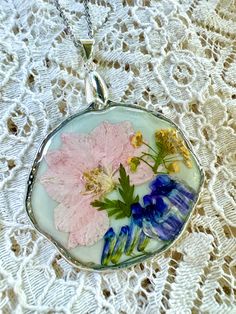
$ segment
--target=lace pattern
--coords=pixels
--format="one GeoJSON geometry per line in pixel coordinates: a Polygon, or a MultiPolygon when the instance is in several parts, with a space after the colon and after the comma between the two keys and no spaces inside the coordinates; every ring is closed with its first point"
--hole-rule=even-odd
{"type": "MultiPolygon", "coordinates": [[[[100,72],[109,85],[112,100],[133,103],[160,111],[173,120],[185,131],[201,161],[206,174],[205,186],[198,206],[186,233],[174,247],[163,255],[129,269],[105,274],[89,273],[75,269],[62,259],[53,246],[35,231],[29,222],[24,209],[24,196],[27,178],[35,153],[46,134],[65,119],[85,106],[85,99],[83,91],[83,63],[79,53],[65,33],[63,23],[51,0],[1,0],[0,8],[0,225],[0,308],[3,313],[210,313],[234,313],[236,309],[235,295],[236,287],[236,218],[235,209],[236,137],[235,133],[236,109],[236,4],[234,0],[161,0],[157,1],[145,0],[91,0],[89,5],[97,44],[94,58],[100,72]]],[[[86,25],[82,13],[83,7],[81,1],[60,0],[78,38],[86,36],[86,25]]]]}

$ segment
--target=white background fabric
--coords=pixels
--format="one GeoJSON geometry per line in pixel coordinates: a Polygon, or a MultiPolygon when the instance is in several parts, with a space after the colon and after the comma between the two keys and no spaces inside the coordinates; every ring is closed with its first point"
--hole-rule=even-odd
{"type": "MultiPolygon", "coordinates": [[[[24,209],[24,196],[27,179],[34,156],[41,142],[51,129],[84,106],[83,64],[80,55],[64,32],[64,25],[51,0],[0,0],[0,225],[0,312],[5,313],[149,313],[235,313],[236,275],[236,208],[235,203],[236,139],[235,131],[236,117],[236,0],[162,0],[158,1],[144,0],[90,0],[90,6],[96,41],[95,58],[100,72],[110,86],[111,99],[128,103],[137,103],[148,108],[156,108],[172,119],[185,131],[201,161],[206,174],[204,190],[188,230],[178,244],[162,256],[132,268],[103,275],[81,271],[72,267],[62,259],[53,246],[35,231],[29,222],[24,209]]],[[[86,25],[82,12],[82,4],[73,0],[60,0],[78,38],[86,34],[86,25]]]]}

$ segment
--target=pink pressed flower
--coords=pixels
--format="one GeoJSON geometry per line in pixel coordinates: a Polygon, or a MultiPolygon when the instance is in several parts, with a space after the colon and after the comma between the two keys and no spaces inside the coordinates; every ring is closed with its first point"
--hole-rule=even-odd
{"type": "Polygon", "coordinates": [[[140,184],[150,179],[153,175],[152,170],[142,162],[136,173],[130,173],[127,163],[128,158],[137,155],[137,150],[130,144],[130,136],[135,133],[130,122],[125,122],[114,124],[103,122],[89,134],[80,134],[70,133],[61,135],[62,145],[59,150],[48,152],[45,158],[48,165],[48,169],[41,179],[41,181],[50,197],[59,203],[54,212],[55,225],[58,230],[69,233],[68,248],[72,248],[78,245],[92,245],[102,238],[109,226],[109,220],[106,211],[99,211],[91,205],[91,202],[112,191],[117,180],[117,175],[120,164],[122,163],[128,173],[133,184],[140,184]]]}

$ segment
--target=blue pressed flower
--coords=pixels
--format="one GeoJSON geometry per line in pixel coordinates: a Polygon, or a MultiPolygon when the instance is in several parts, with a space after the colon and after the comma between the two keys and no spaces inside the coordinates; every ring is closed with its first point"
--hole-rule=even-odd
{"type": "Polygon", "coordinates": [[[144,212],[144,210],[142,206],[138,203],[136,203],[131,205],[131,210],[132,216],[134,223],[138,225],[141,229],[142,225],[142,220],[144,212]]]}
{"type": "Polygon", "coordinates": [[[144,207],[146,207],[146,206],[155,204],[155,199],[156,195],[150,195],[148,194],[144,196],[143,199],[144,207]]]}
{"type": "Polygon", "coordinates": [[[134,224],[133,218],[129,227],[126,244],[125,247],[124,251],[126,255],[131,255],[133,251],[136,246],[141,232],[141,228],[135,223],[134,224]]]}
{"type": "Polygon", "coordinates": [[[162,187],[170,184],[171,180],[172,181],[169,175],[165,174],[160,174],[162,175],[157,175],[155,179],[151,182],[151,186],[155,186],[155,188],[160,187],[162,187]]]}
{"type": "Polygon", "coordinates": [[[143,221],[143,231],[148,237],[153,238],[157,238],[158,234],[156,230],[155,229],[154,227],[153,229],[153,224],[154,222],[149,219],[151,218],[144,218],[143,221]]]}
{"type": "Polygon", "coordinates": [[[192,203],[191,199],[189,199],[182,194],[179,190],[175,189],[174,189],[168,194],[168,198],[173,205],[177,207],[181,214],[186,215],[187,215],[191,207],[191,203],[192,203]]]}
{"type": "Polygon", "coordinates": [[[116,243],[116,235],[112,227],[111,228],[110,227],[106,233],[105,232],[104,239],[105,241],[102,254],[101,260],[101,264],[104,265],[108,265],[110,261],[112,253],[116,243]]]}
{"type": "Polygon", "coordinates": [[[158,175],[150,184],[150,188],[152,192],[152,194],[165,195],[171,191],[175,186],[175,183],[168,175],[164,174],[162,175],[158,175]]]}
{"type": "Polygon", "coordinates": [[[123,226],[121,229],[115,245],[114,249],[112,253],[111,262],[115,264],[119,261],[120,258],[124,251],[126,243],[129,230],[129,226],[123,226]]]}
{"type": "Polygon", "coordinates": [[[175,233],[175,235],[179,233],[179,232],[182,228],[183,224],[183,222],[180,218],[175,215],[172,214],[168,216],[164,223],[165,224],[169,225],[175,233]]]}
{"type": "Polygon", "coordinates": [[[178,216],[170,215],[161,223],[152,222],[152,232],[157,234],[160,239],[166,241],[172,240],[176,238],[182,228],[183,224],[183,222],[177,217],[178,216]]]}
{"type": "Polygon", "coordinates": [[[141,231],[139,238],[138,244],[137,246],[137,250],[140,251],[144,251],[148,244],[150,240],[151,239],[147,237],[143,231],[141,231]]]}
{"type": "Polygon", "coordinates": [[[193,201],[195,198],[195,194],[191,189],[187,187],[183,184],[178,182],[178,184],[177,182],[175,188],[186,197],[193,201]]]}
{"type": "Polygon", "coordinates": [[[158,175],[150,185],[151,192],[143,197],[143,206],[139,203],[131,204],[131,221],[129,226],[124,226],[122,227],[118,236],[116,236],[112,228],[108,230],[104,237],[105,242],[102,255],[102,265],[108,265],[110,261],[115,264],[119,261],[123,253],[128,256],[132,254],[136,248],[137,251],[143,252],[151,239],[158,239],[165,241],[171,241],[175,239],[182,229],[185,220],[171,212],[172,207],[177,208],[182,215],[187,215],[192,207],[192,203],[195,197],[195,193],[192,189],[164,174],[165,175],[158,175]]]}
{"type": "Polygon", "coordinates": [[[152,225],[152,229],[154,229],[158,238],[164,241],[168,241],[168,240],[172,239],[172,232],[171,232],[167,230],[166,229],[162,223],[153,223],[152,225]]]}
{"type": "Polygon", "coordinates": [[[151,215],[155,220],[158,219],[163,216],[163,214],[167,213],[169,205],[168,205],[163,196],[157,195],[145,195],[143,198],[143,202],[145,207],[146,206],[145,210],[145,214],[151,215]]]}
{"type": "Polygon", "coordinates": [[[167,238],[168,235],[168,240],[172,240],[176,238],[176,237],[180,232],[183,226],[183,222],[181,219],[174,215],[169,215],[162,225],[165,229],[165,234],[167,238]]]}

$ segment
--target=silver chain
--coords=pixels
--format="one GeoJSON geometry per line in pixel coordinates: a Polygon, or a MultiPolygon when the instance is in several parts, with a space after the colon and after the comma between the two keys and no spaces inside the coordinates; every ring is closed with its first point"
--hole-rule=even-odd
{"type": "Polygon", "coordinates": [[[85,16],[88,27],[88,36],[91,40],[93,38],[93,34],[92,25],[91,18],[88,5],[88,0],[84,0],[83,2],[84,6],[85,16]]]}
{"type": "MultiPolygon", "coordinates": [[[[80,40],[77,40],[72,30],[68,19],[63,11],[63,10],[59,2],[59,0],[54,0],[55,5],[60,15],[63,20],[66,27],[66,32],[71,38],[74,44],[77,48],[82,46],[80,40]]],[[[88,36],[91,40],[93,38],[93,34],[91,18],[89,11],[88,2],[88,0],[83,0],[84,9],[85,17],[88,27],[88,36]]]]}

